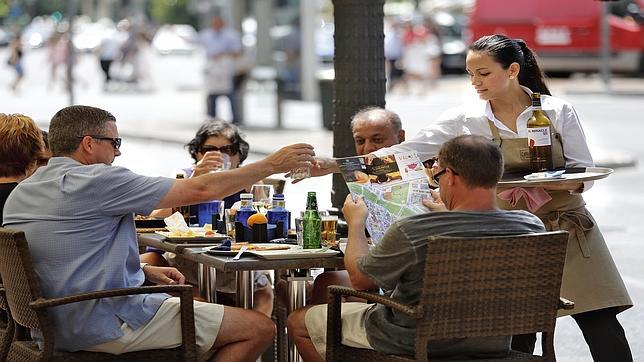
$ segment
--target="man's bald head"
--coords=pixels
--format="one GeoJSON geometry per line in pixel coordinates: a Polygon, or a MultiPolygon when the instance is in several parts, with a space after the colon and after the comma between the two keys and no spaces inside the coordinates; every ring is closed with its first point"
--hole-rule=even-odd
{"type": "Polygon", "coordinates": [[[377,107],[371,107],[362,110],[354,115],[351,122],[351,126],[355,144],[356,152],[359,155],[367,154],[375,151],[381,148],[388,147],[404,141],[405,135],[399,116],[395,113],[385,109],[377,107]]]}

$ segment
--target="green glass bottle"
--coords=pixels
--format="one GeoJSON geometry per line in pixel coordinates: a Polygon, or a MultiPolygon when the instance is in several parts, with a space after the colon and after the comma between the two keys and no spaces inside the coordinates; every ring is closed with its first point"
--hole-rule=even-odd
{"type": "Polygon", "coordinates": [[[316,192],[308,192],[306,210],[303,219],[303,249],[316,249],[321,247],[321,218],[318,211],[317,206],[316,192]]]}

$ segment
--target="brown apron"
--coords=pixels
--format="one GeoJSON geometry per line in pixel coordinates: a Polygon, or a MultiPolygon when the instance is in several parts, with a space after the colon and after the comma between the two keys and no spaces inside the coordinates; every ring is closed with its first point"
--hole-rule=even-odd
{"type": "MultiPolygon", "coordinates": [[[[561,296],[574,302],[576,307],[572,310],[559,311],[559,316],[574,314],[617,306],[619,312],[630,308],[633,304],[599,229],[590,213],[585,207],[585,202],[580,194],[572,194],[568,191],[547,191],[553,199],[533,213],[543,221],[548,231],[565,230],[570,233],[562,280],[561,296]]],[[[529,159],[522,156],[527,144],[527,138],[501,139],[498,128],[490,121],[490,128],[495,139],[502,149],[506,170],[529,169],[529,159]]],[[[558,137],[559,142],[553,142],[553,157],[556,167],[564,167],[564,158],[561,137],[558,137]]],[[[528,210],[523,198],[514,207],[508,201],[497,198],[499,208],[510,210],[515,209],[528,210]]]]}

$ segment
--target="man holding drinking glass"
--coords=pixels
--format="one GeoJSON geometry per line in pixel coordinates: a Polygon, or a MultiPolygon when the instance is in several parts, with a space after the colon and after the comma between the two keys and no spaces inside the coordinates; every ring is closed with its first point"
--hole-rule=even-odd
{"type": "MultiPolygon", "coordinates": [[[[121,142],[113,115],[101,109],[85,106],[69,106],[57,112],[50,123],[50,146],[53,156],[48,165],[18,185],[11,194],[5,206],[4,226],[25,231],[40,286],[46,299],[89,291],[141,286],[145,280],[161,284],[183,283],[186,278],[174,268],[155,267],[140,263],[133,213],[148,214],[154,209],[187,205],[221,198],[272,174],[303,166],[313,161],[314,152],[309,144],[297,144],[285,147],[257,162],[229,171],[210,173],[182,180],[138,175],[122,167],[110,166],[120,153],[121,142]]],[[[181,343],[179,300],[164,294],[147,294],[108,299],[94,300],[57,308],[51,312],[56,336],[56,349],[68,351],[87,350],[117,354],[148,349],[171,348],[181,343]]],[[[270,319],[257,312],[208,303],[194,302],[196,341],[203,358],[237,358],[241,360],[255,360],[272,342],[276,328],[270,319]]],[[[34,340],[39,341],[39,333],[34,331],[34,340]]]]}

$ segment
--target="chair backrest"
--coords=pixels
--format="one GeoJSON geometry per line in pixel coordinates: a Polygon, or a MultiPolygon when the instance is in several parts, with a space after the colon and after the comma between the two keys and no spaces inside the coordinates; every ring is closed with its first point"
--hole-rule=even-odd
{"type": "Polygon", "coordinates": [[[36,312],[29,307],[29,303],[42,297],[42,295],[33,265],[31,256],[24,232],[5,228],[0,228],[0,273],[5,288],[6,300],[12,315],[13,319],[16,323],[28,328],[39,329],[44,333],[42,326],[50,324],[49,318],[45,312],[36,312]]]}
{"type": "Polygon", "coordinates": [[[554,330],[568,238],[568,233],[563,231],[502,237],[481,237],[469,238],[447,237],[429,237],[423,285],[422,299],[423,317],[417,325],[417,340],[457,338],[511,335],[554,330]]]}

